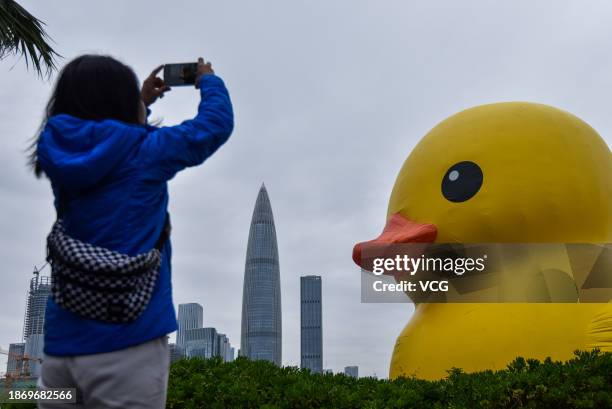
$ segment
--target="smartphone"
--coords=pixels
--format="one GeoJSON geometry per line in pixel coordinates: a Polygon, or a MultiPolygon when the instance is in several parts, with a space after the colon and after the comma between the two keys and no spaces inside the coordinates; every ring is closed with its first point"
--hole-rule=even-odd
{"type": "Polygon", "coordinates": [[[164,81],[165,85],[174,86],[190,85],[194,85],[196,77],[197,71],[197,63],[187,63],[165,64],[164,67],[164,81]]]}

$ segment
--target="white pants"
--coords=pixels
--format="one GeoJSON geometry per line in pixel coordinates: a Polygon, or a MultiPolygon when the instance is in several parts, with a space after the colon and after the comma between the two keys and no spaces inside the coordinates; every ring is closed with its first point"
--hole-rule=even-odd
{"type": "Polygon", "coordinates": [[[79,409],[106,409],[115,408],[146,409],[164,409],[165,405],[169,368],[169,354],[167,337],[163,336],[145,343],[117,351],[106,353],[65,357],[45,356],[38,381],[39,388],[77,388],[77,403],[63,403],[39,402],[38,407],[42,409],[62,408],[79,409]]]}

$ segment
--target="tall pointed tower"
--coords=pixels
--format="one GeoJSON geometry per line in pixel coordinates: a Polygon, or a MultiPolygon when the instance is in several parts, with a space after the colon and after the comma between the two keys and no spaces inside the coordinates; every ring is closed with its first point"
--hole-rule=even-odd
{"type": "Polygon", "coordinates": [[[280,279],[279,260],[275,227],[271,205],[265,185],[262,184],[257,197],[250,227],[246,258],[243,291],[241,343],[241,354],[253,360],[260,359],[268,360],[280,366],[282,362],[282,331],[280,279]]]}

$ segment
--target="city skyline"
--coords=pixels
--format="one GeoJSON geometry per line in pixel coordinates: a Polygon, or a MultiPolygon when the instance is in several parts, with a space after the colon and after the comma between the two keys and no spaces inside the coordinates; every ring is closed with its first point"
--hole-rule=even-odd
{"type": "Polygon", "coordinates": [[[274,362],[277,366],[282,366],[282,318],[279,255],[273,213],[269,197],[265,186],[263,182],[256,199],[249,231],[244,274],[240,354],[254,360],[262,359],[274,362]]]}
{"type": "MultiPolygon", "coordinates": [[[[173,362],[184,357],[197,357],[209,358],[220,355],[225,361],[232,361],[235,357],[235,349],[226,335],[217,331],[215,327],[204,327],[204,307],[196,302],[178,303],[177,314],[178,329],[175,333],[176,343],[169,343],[170,360],[173,362]]],[[[39,271],[35,268],[34,277],[30,279],[29,289],[27,293],[26,310],[24,315],[23,338],[26,342],[9,344],[9,356],[5,374],[20,374],[24,363],[15,357],[22,355],[29,357],[42,356],[44,320],[46,303],[51,291],[51,277],[41,276],[39,271]],[[28,344],[27,339],[34,339],[34,343],[28,344]]],[[[300,329],[301,349],[301,358],[300,367],[308,369],[315,373],[323,373],[322,362],[322,289],[321,276],[315,275],[300,276],[301,325],[300,329]]],[[[272,243],[276,236],[272,235],[274,224],[270,201],[263,183],[257,197],[251,224],[259,225],[263,224],[268,226],[262,231],[256,228],[250,230],[249,237],[253,237],[251,249],[247,251],[247,259],[262,255],[257,251],[252,251],[253,248],[270,250],[277,260],[275,265],[278,266],[278,251],[272,243]]],[[[29,362],[31,372],[37,377],[38,362],[29,362]]]]}

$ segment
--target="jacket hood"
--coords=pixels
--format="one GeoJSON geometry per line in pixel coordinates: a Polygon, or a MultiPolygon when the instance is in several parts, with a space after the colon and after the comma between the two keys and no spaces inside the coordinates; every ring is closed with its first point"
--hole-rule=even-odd
{"type": "Polygon", "coordinates": [[[147,134],[147,127],[113,120],[98,121],[81,119],[65,114],[50,117],[41,134],[37,144],[37,153],[38,161],[42,169],[55,185],[68,189],[81,189],[93,186],[106,176],[132,152],[147,134]]]}

